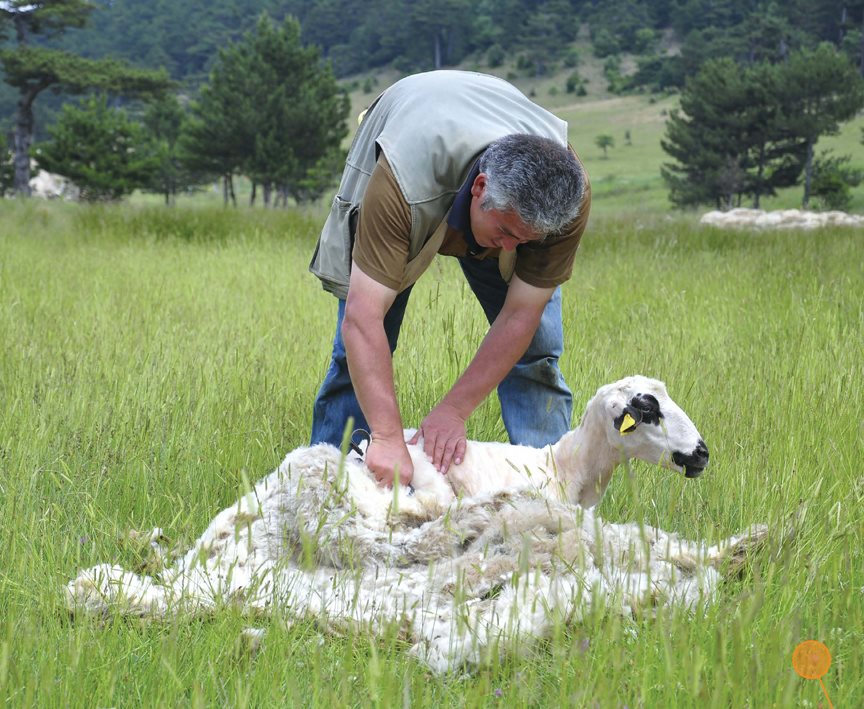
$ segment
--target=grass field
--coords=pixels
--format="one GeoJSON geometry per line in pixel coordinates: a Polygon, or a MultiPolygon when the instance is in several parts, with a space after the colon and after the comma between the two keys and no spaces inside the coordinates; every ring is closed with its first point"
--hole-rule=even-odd
{"type": "MultiPolygon", "coordinates": [[[[100,208],[0,201],[0,700],[6,706],[410,706],[763,707],[826,706],[819,682],[800,679],[790,667],[795,644],[811,637],[827,643],[834,660],[824,682],[836,707],[860,706],[864,697],[864,488],[861,390],[864,385],[864,281],[860,278],[861,234],[850,230],[752,234],[699,228],[693,217],[596,215],[580,251],[575,277],[565,286],[566,377],[574,391],[577,415],[598,386],[634,372],[661,378],[698,426],[711,448],[712,465],[697,482],[641,464],[616,475],[598,511],[609,521],[642,521],[695,539],[718,540],[756,521],[770,525],[772,542],[740,579],[723,584],[720,600],[703,616],[663,610],[656,618],[635,620],[598,612],[517,657],[482,667],[474,674],[434,677],[408,658],[399,637],[334,636],[279,616],[249,621],[228,609],[205,621],[146,622],[68,617],[62,587],[82,568],[107,560],[134,569],[146,555],[128,532],[161,526],[174,545],[188,547],[218,510],[235,500],[244,483],[269,473],[292,447],[306,443],[312,399],[326,367],[335,305],[306,271],[321,215],[222,209],[100,208]],[[250,623],[268,630],[261,650],[254,658],[240,648],[240,631],[250,623]]],[[[436,262],[414,293],[396,359],[397,383],[406,423],[416,423],[445,391],[483,336],[482,317],[450,261],[436,262]]],[[[472,438],[503,439],[495,402],[487,402],[468,423],[472,438]]]]}

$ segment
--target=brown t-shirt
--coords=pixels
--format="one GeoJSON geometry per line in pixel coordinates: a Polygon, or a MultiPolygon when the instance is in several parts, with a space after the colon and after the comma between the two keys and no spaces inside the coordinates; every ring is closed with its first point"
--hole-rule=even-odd
{"type": "MultiPolygon", "coordinates": [[[[386,159],[382,153],[373,171],[362,202],[352,255],[352,259],[364,273],[379,283],[395,290],[399,289],[408,257],[411,222],[410,206],[405,200],[386,159]]],[[[590,186],[586,176],[585,192],[578,217],[559,234],[551,235],[541,242],[523,244],[518,247],[515,271],[519,278],[530,285],[541,288],[551,288],[560,285],[570,277],[576,252],[588,219],[591,197],[590,186]]],[[[462,257],[469,255],[468,245],[461,231],[449,226],[439,254],[462,257]]],[[[477,259],[498,257],[500,249],[489,248],[472,255],[477,259]]]]}

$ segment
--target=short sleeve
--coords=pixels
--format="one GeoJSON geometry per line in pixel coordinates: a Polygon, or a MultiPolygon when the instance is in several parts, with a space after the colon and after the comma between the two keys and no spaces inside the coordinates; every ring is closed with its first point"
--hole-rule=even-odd
{"type": "Polygon", "coordinates": [[[386,159],[382,153],[372,173],[360,209],[357,230],[351,259],[365,274],[377,282],[395,290],[400,287],[408,257],[410,232],[412,224],[410,207],[404,198],[386,159]]]}

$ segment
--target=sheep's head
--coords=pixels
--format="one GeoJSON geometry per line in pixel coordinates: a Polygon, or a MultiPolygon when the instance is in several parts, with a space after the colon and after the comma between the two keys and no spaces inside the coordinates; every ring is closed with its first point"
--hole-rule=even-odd
{"type": "Polygon", "coordinates": [[[612,446],[622,451],[626,458],[637,458],[684,473],[687,478],[697,478],[708,465],[709,457],[707,446],[693,423],[687,415],[669,396],[663,383],[659,381],[640,376],[633,376],[602,388],[598,393],[605,403],[607,437],[612,446]]]}

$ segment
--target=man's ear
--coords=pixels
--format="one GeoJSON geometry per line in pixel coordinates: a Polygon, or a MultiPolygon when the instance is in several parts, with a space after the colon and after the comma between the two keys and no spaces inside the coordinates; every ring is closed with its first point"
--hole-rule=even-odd
{"type": "Polygon", "coordinates": [[[485,192],[487,181],[487,176],[481,172],[475,178],[472,184],[471,191],[472,196],[480,200],[485,192]]]}

